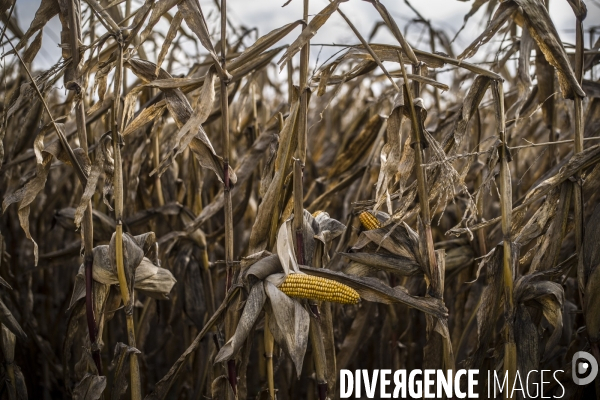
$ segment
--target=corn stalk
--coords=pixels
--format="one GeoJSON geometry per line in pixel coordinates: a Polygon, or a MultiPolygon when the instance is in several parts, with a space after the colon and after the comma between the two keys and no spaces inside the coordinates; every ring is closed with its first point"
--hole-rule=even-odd
{"type": "MultiPolygon", "coordinates": [[[[417,115],[413,98],[420,96],[420,83],[413,80],[413,85],[412,92],[408,85],[408,78],[404,64],[402,54],[398,53],[402,74],[404,81],[404,88],[409,107],[412,126],[412,136],[413,146],[415,153],[415,167],[417,179],[417,188],[422,221],[425,235],[426,245],[426,257],[429,270],[428,274],[430,278],[429,287],[428,291],[430,295],[443,301],[444,283],[444,268],[439,266],[436,258],[431,227],[431,215],[429,205],[429,192],[427,180],[427,175],[424,165],[423,151],[426,145],[423,141],[423,123],[421,114],[417,115]]],[[[454,369],[454,362],[451,342],[448,340],[443,340],[442,344],[443,352],[443,363],[447,369],[454,369]]],[[[434,337],[433,328],[437,323],[443,323],[447,326],[447,319],[442,322],[437,322],[432,319],[428,324],[428,331],[432,330],[428,335],[428,342],[434,337]]],[[[421,75],[421,68],[420,64],[413,64],[413,71],[414,75],[421,75]]]]}
{"type": "MultiPolygon", "coordinates": [[[[120,124],[121,102],[120,95],[122,86],[123,68],[123,39],[121,33],[116,31],[118,47],[114,81],[114,98],[112,114],[112,139],[114,163],[114,203],[116,226],[115,240],[116,244],[115,248],[117,272],[122,299],[125,308],[128,342],[129,346],[136,347],[136,343],[133,313],[133,300],[130,296],[130,294],[124,268],[123,239],[123,199],[124,195],[123,178],[123,172],[120,145],[120,124]]],[[[132,400],[142,400],[139,365],[137,355],[135,352],[130,355],[130,376],[131,396],[132,400]]]]}
{"type": "MultiPolygon", "coordinates": [[[[500,159],[500,183],[501,221],[503,237],[503,272],[505,315],[504,338],[505,342],[504,349],[504,370],[508,377],[508,382],[515,382],[517,363],[517,357],[514,333],[514,301],[513,296],[514,276],[511,229],[512,225],[512,191],[510,170],[508,165],[510,156],[506,139],[504,100],[504,96],[502,82],[495,80],[492,84],[492,90],[496,108],[496,118],[498,126],[498,134],[501,141],[500,159]]],[[[503,394],[505,399],[512,399],[510,389],[503,394]]]]}
{"type": "MultiPolygon", "coordinates": [[[[300,264],[304,264],[304,240],[302,232],[303,224],[303,172],[306,156],[307,124],[308,102],[308,97],[309,89],[307,84],[308,78],[308,69],[310,45],[310,40],[300,50],[300,105],[297,128],[297,143],[293,171],[293,196],[294,214],[293,227],[296,233],[296,255],[300,264]]],[[[303,19],[306,26],[308,23],[308,14],[309,0],[304,0],[303,13],[303,19]]]]}
{"type": "MultiPolygon", "coordinates": [[[[92,355],[98,371],[99,375],[102,375],[102,368],[100,354],[100,350],[97,343],[98,327],[94,313],[93,284],[93,275],[92,271],[93,261],[93,233],[92,202],[90,200],[84,213],[82,224],[82,230],[84,245],[84,260],[86,291],[86,315],[89,337],[92,348],[92,355]]],[[[85,106],[82,96],[83,90],[80,86],[80,51],[81,31],[80,4],[76,4],[75,0],[70,1],[69,15],[71,55],[71,65],[74,71],[74,86],[75,96],[78,98],[75,105],[75,113],[78,136],[81,148],[88,154],[88,149],[86,125],[85,106]]]]}
{"type": "MultiPolygon", "coordinates": [[[[584,234],[584,203],[582,187],[582,181],[581,170],[575,174],[575,181],[573,184],[573,193],[575,220],[575,236],[576,252],[578,256],[578,260],[577,273],[579,292],[582,309],[586,310],[586,300],[584,294],[586,290],[587,280],[584,262],[584,250],[583,246],[584,234]]],[[[583,21],[587,15],[585,6],[581,0],[572,4],[576,17],[576,42],[575,65],[575,76],[579,84],[582,85],[584,69],[584,42],[583,21]],[[577,7],[573,6],[577,3],[577,7]]],[[[577,154],[583,152],[584,132],[584,121],[583,98],[576,94],[574,96],[574,123],[575,127],[574,148],[574,153],[577,154]]],[[[592,352],[597,361],[600,360],[600,349],[597,342],[595,342],[588,337],[591,347],[592,352]]],[[[595,378],[595,385],[597,398],[600,398],[600,378],[595,378]]]]}
{"type": "Polygon", "coordinates": [[[271,332],[269,328],[269,314],[265,312],[264,331],[264,350],[265,348],[264,356],[266,359],[267,379],[268,383],[269,397],[271,400],[275,399],[274,372],[273,363],[273,359],[274,339],[271,332]]]}
{"type": "MultiPolygon", "coordinates": [[[[224,169],[223,171],[224,183],[225,249],[226,275],[226,291],[229,290],[233,282],[233,217],[231,191],[229,172],[230,154],[228,91],[229,78],[226,71],[227,34],[226,30],[227,26],[227,4],[226,0],[222,0],[220,9],[221,13],[221,58],[220,62],[222,69],[225,73],[220,75],[221,123],[221,129],[223,148],[224,169]]],[[[235,360],[228,360],[227,365],[229,382],[235,395],[237,392],[237,374],[235,360]]],[[[227,340],[232,335],[237,322],[227,317],[225,330],[227,340]]]]}

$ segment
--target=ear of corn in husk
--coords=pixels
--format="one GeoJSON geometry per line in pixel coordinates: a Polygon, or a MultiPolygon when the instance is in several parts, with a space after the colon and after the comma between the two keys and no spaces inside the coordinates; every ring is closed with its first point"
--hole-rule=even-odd
{"type": "Polygon", "coordinates": [[[367,211],[364,211],[359,214],[359,219],[364,229],[369,230],[377,229],[382,227],[381,223],[371,212],[367,211]]]}
{"type": "Polygon", "coordinates": [[[360,299],[359,294],[353,289],[348,286],[334,280],[300,273],[293,273],[288,275],[278,288],[288,296],[292,297],[334,302],[345,304],[356,304],[360,299]]]}

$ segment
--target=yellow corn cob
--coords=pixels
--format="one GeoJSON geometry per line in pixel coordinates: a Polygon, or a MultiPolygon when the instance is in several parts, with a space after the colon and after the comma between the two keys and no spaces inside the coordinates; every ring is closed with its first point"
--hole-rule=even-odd
{"type": "Polygon", "coordinates": [[[288,275],[279,288],[282,292],[291,297],[303,298],[324,301],[335,302],[345,304],[357,304],[360,298],[359,294],[353,289],[348,286],[334,280],[324,278],[305,274],[293,273],[288,275]]]}
{"type": "Polygon", "coordinates": [[[377,218],[371,213],[367,211],[364,211],[359,214],[359,219],[363,227],[367,230],[371,230],[381,228],[381,224],[377,218]]]}

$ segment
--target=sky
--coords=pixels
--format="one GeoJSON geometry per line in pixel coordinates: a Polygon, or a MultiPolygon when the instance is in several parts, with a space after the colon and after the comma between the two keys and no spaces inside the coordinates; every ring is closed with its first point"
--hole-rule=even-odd
{"type": "MultiPolygon", "coordinates": [[[[228,0],[228,14],[233,23],[251,28],[258,27],[258,35],[263,35],[276,28],[302,17],[303,0],[292,0],[288,6],[281,8],[285,0],[228,0]]],[[[423,17],[429,20],[434,28],[445,31],[451,39],[463,23],[463,17],[471,8],[473,1],[445,0],[411,0],[413,5],[423,17]]],[[[340,44],[357,43],[356,39],[343,19],[336,12],[312,40],[311,62],[315,62],[317,54],[321,51],[319,56],[322,61],[338,49],[330,47],[321,47],[317,44],[340,44]]],[[[401,0],[381,0],[403,31],[410,24],[407,37],[412,46],[429,51],[429,44],[423,40],[423,24],[414,24],[415,13],[401,0]]],[[[359,0],[350,0],[342,3],[340,7],[364,36],[368,37],[375,23],[381,19],[371,3],[359,0]]],[[[44,29],[43,45],[33,67],[46,67],[55,63],[60,58],[60,22],[56,16],[44,29]]],[[[574,32],[575,18],[567,0],[550,0],[550,10],[551,16],[563,41],[574,44],[574,32]]],[[[459,54],[485,27],[485,5],[469,21],[464,29],[453,44],[455,54],[459,54]]],[[[16,12],[22,29],[26,29],[32,20],[41,0],[17,0],[16,12]]],[[[215,33],[213,43],[218,40],[219,24],[213,0],[200,0],[210,30],[215,33]]],[[[586,0],[588,15],[584,23],[585,27],[599,26],[596,37],[600,36],[600,0],[586,0]]],[[[372,41],[383,43],[396,43],[386,29],[381,29],[372,41]]],[[[330,2],[327,0],[310,0],[309,14],[316,14],[330,2]]],[[[299,34],[299,28],[289,36],[288,43],[299,34]]],[[[158,29],[167,29],[168,25],[163,22],[158,29]]],[[[140,0],[133,0],[134,4],[141,4],[140,0]]]]}

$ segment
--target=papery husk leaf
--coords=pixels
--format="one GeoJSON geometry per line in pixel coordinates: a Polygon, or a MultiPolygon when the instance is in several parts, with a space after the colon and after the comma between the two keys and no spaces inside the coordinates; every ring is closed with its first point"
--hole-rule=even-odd
{"type": "Polygon", "coordinates": [[[308,342],[309,333],[310,317],[308,313],[298,301],[292,299],[279,290],[275,285],[268,281],[264,281],[265,292],[269,298],[270,308],[274,318],[269,318],[270,328],[272,324],[276,324],[277,329],[271,331],[276,341],[286,350],[295,366],[297,375],[299,378],[302,371],[302,366],[308,342]]]}
{"type": "Polygon", "coordinates": [[[243,312],[239,320],[234,334],[220,350],[213,363],[217,363],[229,360],[236,356],[240,349],[246,342],[248,336],[255,324],[263,308],[266,298],[264,286],[261,282],[257,282],[252,288],[245,303],[243,312]]]}
{"type": "MultiPolygon", "coordinates": [[[[130,289],[136,289],[151,297],[159,299],[166,299],[172,288],[177,281],[169,270],[157,266],[144,256],[135,269],[134,285],[130,289]]],[[[109,246],[105,245],[94,248],[93,280],[105,285],[116,285],[119,283],[116,271],[111,265],[110,261],[109,246]]],[[[82,263],[77,275],[75,285],[71,299],[69,309],[71,309],[77,301],[85,297],[85,277],[84,267],[82,263]]],[[[136,250],[135,253],[140,254],[136,250]]]]}
{"type": "Polygon", "coordinates": [[[277,241],[276,243],[277,251],[282,267],[286,275],[292,272],[298,272],[298,265],[295,252],[295,248],[292,233],[292,222],[290,218],[281,225],[281,226],[278,232],[277,241]]]}

